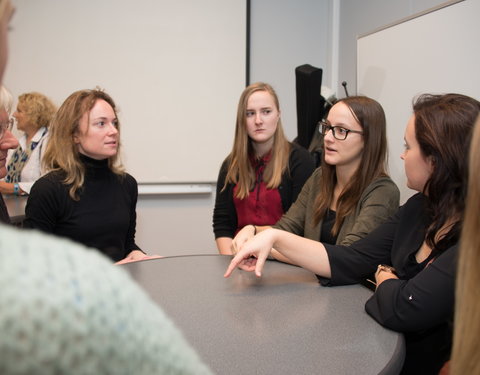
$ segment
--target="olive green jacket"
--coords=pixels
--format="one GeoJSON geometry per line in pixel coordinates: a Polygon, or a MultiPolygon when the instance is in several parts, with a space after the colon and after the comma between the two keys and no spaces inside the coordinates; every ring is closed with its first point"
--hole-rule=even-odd
{"type": "MultiPolygon", "coordinates": [[[[384,222],[394,213],[398,210],[400,193],[398,188],[394,182],[388,177],[380,177],[373,181],[364,191],[356,207],[354,212],[346,217],[338,235],[336,244],[349,245],[364,237],[379,225],[384,222]]],[[[318,225],[314,225],[314,211],[315,202],[320,184],[321,174],[321,168],[317,168],[310,178],[307,181],[297,199],[286,213],[273,227],[280,229],[314,240],[319,241],[321,232],[322,220],[318,225]]]]}

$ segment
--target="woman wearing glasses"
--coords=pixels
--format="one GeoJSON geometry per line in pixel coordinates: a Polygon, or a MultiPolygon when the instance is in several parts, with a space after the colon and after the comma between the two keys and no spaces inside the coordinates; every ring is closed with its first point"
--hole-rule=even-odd
{"type": "Polygon", "coordinates": [[[259,276],[272,247],[296,264],[316,273],[324,285],[341,285],[358,283],[365,277],[376,271],[376,291],[366,304],[366,311],[384,327],[406,334],[406,357],[402,374],[437,374],[441,366],[449,357],[451,347],[457,249],[464,215],[468,170],[468,154],[473,126],[480,112],[480,102],[472,98],[458,94],[440,95],[422,95],[414,102],[413,113],[408,122],[405,133],[405,150],[401,156],[404,161],[408,187],[419,192],[405,203],[390,219],[364,238],[348,246],[331,245],[299,237],[285,231],[270,229],[259,234],[243,245],[238,254],[232,261],[225,275],[229,275],[236,266],[255,272],[259,276]]]}
{"type": "MultiPolygon", "coordinates": [[[[314,240],[334,244],[349,245],[368,234],[397,210],[399,203],[399,191],[396,185],[388,176],[385,169],[387,147],[385,114],[380,104],[374,100],[363,96],[343,98],[330,109],[327,120],[321,123],[321,129],[324,136],[324,155],[322,163],[305,184],[298,198],[289,210],[274,227],[314,240]]],[[[233,242],[234,251],[255,234],[271,227],[248,225],[236,236],[233,242]]],[[[279,260],[290,262],[285,256],[273,250],[271,255],[279,260]]]]}
{"type": "Polygon", "coordinates": [[[7,174],[4,181],[0,181],[0,192],[4,194],[12,194],[19,195],[28,194],[33,184],[43,173],[41,165],[41,161],[46,147],[46,143],[48,135],[48,127],[56,111],[55,105],[43,94],[35,92],[20,95],[18,101],[17,109],[13,115],[16,120],[17,129],[23,132],[23,136],[19,140],[19,145],[14,151],[9,154],[7,165],[7,174]]]}
{"type": "Polygon", "coordinates": [[[238,231],[248,224],[263,225],[274,225],[295,200],[314,169],[314,162],[308,151],[287,141],[282,128],[278,98],[273,88],[265,83],[254,83],[244,90],[239,100],[234,144],[231,152],[221,167],[217,183],[217,191],[213,219],[213,226],[217,247],[221,254],[232,254],[232,239],[238,231]]]}

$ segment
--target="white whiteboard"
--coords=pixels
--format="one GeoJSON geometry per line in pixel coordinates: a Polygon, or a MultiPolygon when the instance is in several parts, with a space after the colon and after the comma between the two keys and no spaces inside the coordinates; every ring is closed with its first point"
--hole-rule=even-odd
{"type": "Polygon", "coordinates": [[[119,116],[121,124],[122,158],[127,169],[140,183],[182,183],[215,181],[220,164],[230,150],[233,139],[237,102],[246,82],[246,0],[142,0],[138,1],[124,0],[12,0],[16,8],[10,33],[10,57],[4,81],[15,97],[24,92],[39,91],[52,98],[59,106],[73,91],[100,86],[111,95],[120,109],[119,116]]]}
{"type": "Polygon", "coordinates": [[[420,93],[437,93],[456,92],[480,99],[480,75],[479,71],[480,57],[480,0],[463,0],[449,5],[359,38],[357,42],[357,84],[358,92],[378,100],[385,109],[387,120],[387,132],[389,145],[389,164],[390,174],[400,189],[402,203],[414,193],[406,187],[403,163],[399,157],[403,150],[405,126],[412,112],[412,98],[420,93]]]}

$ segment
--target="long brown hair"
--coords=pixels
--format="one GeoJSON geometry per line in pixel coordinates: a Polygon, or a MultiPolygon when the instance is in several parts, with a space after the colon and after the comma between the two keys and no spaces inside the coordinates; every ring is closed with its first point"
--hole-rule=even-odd
{"type": "Polygon", "coordinates": [[[460,234],[460,224],[462,220],[465,206],[466,189],[468,170],[468,154],[473,126],[480,111],[480,102],[470,97],[459,94],[451,94],[437,95],[425,94],[418,97],[413,104],[415,120],[415,135],[424,157],[428,157],[432,160],[433,170],[425,185],[423,193],[428,197],[428,210],[432,224],[427,228],[426,241],[427,245],[432,248],[432,255],[436,256],[457,242],[460,234]],[[446,225],[452,225],[447,234],[439,237],[438,233],[446,225]]]}
{"type": "MultiPolygon", "coordinates": [[[[362,128],[364,145],[360,166],[355,173],[338,198],[335,223],[332,229],[332,234],[335,235],[339,232],[345,217],[353,212],[363,192],[372,181],[378,177],[387,175],[385,166],[387,158],[386,121],[383,108],[376,100],[363,96],[352,96],[339,100],[347,106],[355,119],[362,128]]],[[[325,215],[331,204],[334,197],[334,191],[337,181],[336,170],[335,166],[327,164],[323,158],[321,166],[322,176],[320,185],[315,203],[315,225],[317,225],[325,215]]]]}
{"type": "MultiPolygon", "coordinates": [[[[237,113],[235,136],[232,150],[228,157],[229,165],[223,191],[228,183],[236,184],[238,188],[236,194],[237,198],[242,199],[246,198],[255,184],[255,172],[250,161],[250,157],[253,153],[252,142],[248,135],[246,127],[246,113],[248,100],[253,93],[260,91],[268,92],[272,96],[277,110],[280,111],[278,96],[273,88],[269,84],[261,82],[257,82],[246,87],[241,96],[238,104],[237,113]]],[[[272,148],[270,161],[266,166],[263,178],[267,185],[267,188],[272,189],[276,188],[280,185],[283,173],[287,170],[290,150],[290,145],[284,134],[280,118],[279,118],[272,148]]]]}
{"type": "Polygon", "coordinates": [[[471,145],[467,202],[464,221],[461,236],[461,244],[457,271],[453,349],[450,370],[451,375],[480,374],[480,362],[478,356],[478,347],[480,331],[480,294],[479,290],[480,280],[480,216],[477,211],[480,205],[480,116],[476,123],[471,145]]]}
{"type": "MultiPolygon", "coordinates": [[[[93,90],[81,90],[73,93],[67,98],[58,110],[51,123],[49,132],[50,136],[44,156],[43,161],[46,170],[63,172],[65,176],[63,183],[70,186],[69,193],[72,199],[79,200],[78,192],[84,184],[85,170],[84,165],[81,161],[79,152],[74,140],[74,136],[77,132],[80,124],[80,120],[85,113],[90,111],[98,100],[105,100],[112,108],[117,118],[117,113],[115,104],[112,98],[106,93],[98,88],[93,90]]],[[[119,162],[120,144],[119,142],[117,153],[108,159],[108,165],[113,172],[120,175],[124,174],[123,168],[119,162]]],[[[120,123],[117,128],[120,133],[120,123]]]]}

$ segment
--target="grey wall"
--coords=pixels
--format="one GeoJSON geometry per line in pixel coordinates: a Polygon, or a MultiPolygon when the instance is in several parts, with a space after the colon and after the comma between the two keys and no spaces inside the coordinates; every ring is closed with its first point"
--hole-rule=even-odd
{"type": "Polygon", "coordinates": [[[297,136],[296,119],[295,84],[295,67],[307,63],[324,69],[323,76],[323,85],[332,86],[331,62],[329,58],[332,45],[332,0],[251,0],[251,82],[264,81],[273,85],[279,96],[282,115],[282,121],[288,138],[292,140],[297,136]]]}
{"type": "MultiPolygon", "coordinates": [[[[295,86],[294,68],[305,63],[324,68],[323,84],[336,89],[338,96],[343,96],[343,89],[339,83],[346,79],[351,94],[356,93],[356,42],[357,36],[445,2],[438,0],[412,0],[406,1],[386,0],[252,0],[251,81],[264,80],[274,85],[280,97],[283,121],[287,135],[291,139],[296,136],[295,86]]],[[[138,215],[137,236],[137,243],[147,251],[168,255],[195,253],[216,252],[211,224],[211,218],[214,202],[214,194],[191,195],[140,197],[137,208],[138,215]]]]}

